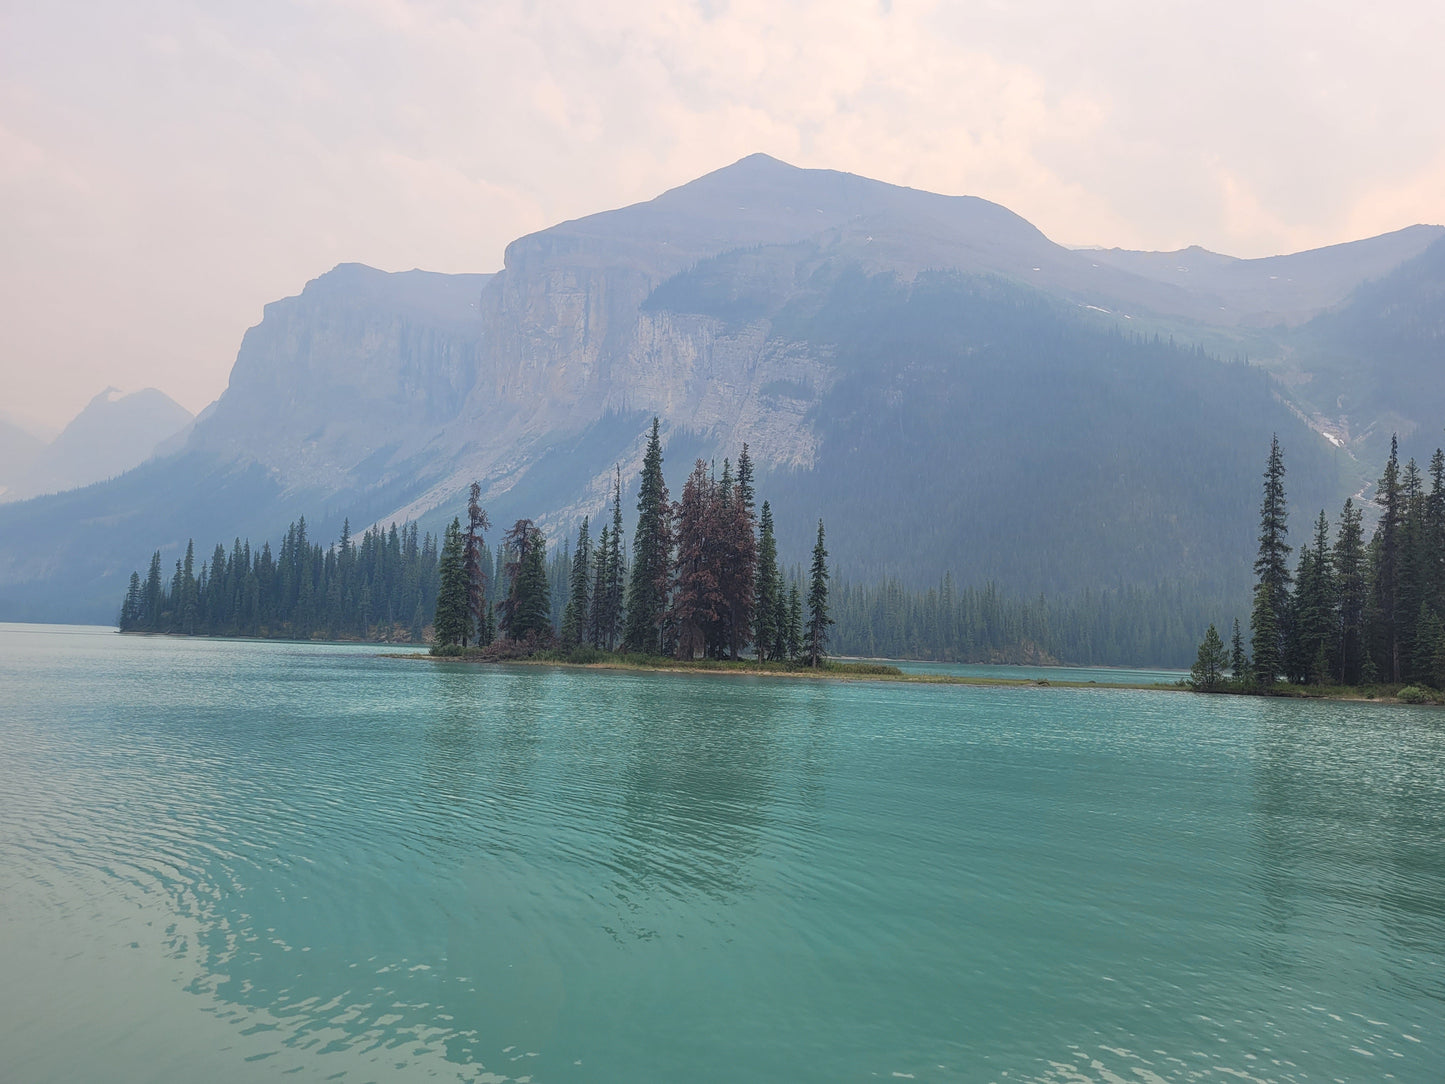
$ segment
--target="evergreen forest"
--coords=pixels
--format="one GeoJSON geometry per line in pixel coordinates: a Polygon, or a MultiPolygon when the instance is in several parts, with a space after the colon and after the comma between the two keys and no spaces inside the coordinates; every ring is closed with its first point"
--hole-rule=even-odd
{"type": "Polygon", "coordinates": [[[421,641],[432,621],[438,585],[438,545],[429,533],[419,538],[416,524],[367,529],[358,543],[345,523],[338,543],[325,547],[309,540],[304,516],[288,530],[275,554],[267,541],[256,552],[248,541],[235,540],[229,552],[218,542],[210,559],[197,566],[193,542],[167,577],[157,550],[144,577],[133,571],[120,612],[119,627],[122,632],[159,632],[190,635],[307,639],[364,639],[390,642],[421,641]]]}
{"type": "Polygon", "coordinates": [[[847,582],[815,551],[808,567],[780,562],[774,508],[754,493],[754,467],[747,448],[719,470],[697,461],[676,503],[669,499],[657,426],[653,427],[638,489],[637,521],[629,538],[625,528],[620,474],[601,527],[585,519],[574,538],[550,547],[533,520],[517,520],[492,549],[485,537],[491,525],[473,485],[466,510],[438,538],[412,524],[368,528],[358,540],[344,524],[340,540],[324,546],[309,539],[305,517],[291,525],[276,549],[238,539],[198,563],[192,544],[169,571],[157,551],[146,574],[133,573],[119,614],[122,632],[431,643],[436,651],[488,650],[497,658],[542,649],[606,651],[779,661],[839,655],[963,662],[1073,663],[1083,665],[1187,665],[1194,652],[1198,628],[1223,605],[1192,581],[1174,581],[1146,587],[1121,584],[1054,598],[1012,596],[991,583],[961,585],[947,572],[936,586],[919,591],[892,579],[874,583],[847,582]]]}
{"type": "Polygon", "coordinates": [[[1402,699],[1428,699],[1425,689],[1445,690],[1445,451],[1437,448],[1424,472],[1413,458],[1401,465],[1395,438],[1370,502],[1376,523],[1366,539],[1365,509],[1346,498],[1333,529],[1324,509],[1318,512],[1310,537],[1302,540],[1292,567],[1283,450],[1277,437],[1272,442],[1265,471],[1253,599],[1246,636],[1235,619],[1228,645],[1212,623],[1198,649],[1190,683],[1203,691],[1279,691],[1279,685],[1394,686],[1402,699]]]}

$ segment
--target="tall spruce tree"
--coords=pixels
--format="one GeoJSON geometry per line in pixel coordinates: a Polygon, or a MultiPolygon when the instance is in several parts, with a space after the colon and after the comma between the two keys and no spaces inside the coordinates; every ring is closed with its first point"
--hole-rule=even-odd
{"type": "Polygon", "coordinates": [[[187,548],[183,562],[179,598],[180,631],[185,635],[196,635],[199,616],[199,594],[194,565],[194,540],[188,539],[187,548]]]}
{"type": "Polygon", "coordinates": [[[608,571],[605,593],[605,608],[604,647],[610,651],[618,646],[623,626],[626,577],[627,573],[623,549],[622,513],[620,503],[620,466],[616,470],[613,499],[612,526],[609,540],[608,571]]]}
{"type": "Polygon", "coordinates": [[[130,578],[129,585],[120,613],[118,625],[120,631],[131,631],[140,627],[142,612],[142,592],[141,583],[138,571],[133,571],[130,578]]]}
{"type": "Polygon", "coordinates": [[[461,642],[465,648],[469,634],[474,635],[480,643],[485,635],[485,609],[487,602],[487,578],[483,560],[483,533],[490,528],[489,518],[480,505],[481,486],[475,481],[470,485],[467,509],[469,518],[464,538],[463,565],[467,583],[468,615],[467,629],[461,642]]]}
{"type": "Polygon", "coordinates": [[[751,639],[754,618],[757,562],[752,462],[745,442],[738,460],[736,480],[728,500],[720,511],[723,526],[722,547],[724,556],[721,586],[725,600],[725,621],[727,632],[727,648],[731,658],[737,659],[742,649],[751,639]]]}
{"type": "Polygon", "coordinates": [[[587,637],[588,616],[590,611],[592,546],[590,537],[588,516],[584,518],[578,532],[575,551],[573,555],[568,601],[564,613],[560,637],[564,645],[571,647],[581,644],[587,637]]]}
{"type": "Polygon", "coordinates": [[[439,565],[440,582],[437,597],[434,621],[433,652],[449,646],[461,646],[466,636],[469,621],[468,586],[464,562],[464,543],[459,519],[455,518],[446,529],[439,565]]]}
{"type": "Polygon", "coordinates": [[[1333,563],[1338,604],[1336,633],[1335,672],[1340,683],[1354,685],[1361,681],[1363,664],[1365,611],[1368,599],[1367,571],[1361,512],[1354,506],[1352,498],[1347,498],[1341,512],[1333,556],[1333,563]]]}
{"type": "Polygon", "coordinates": [[[765,500],[761,510],[758,545],[753,638],[759,660],[766,661],[777,657],[778,608],[782,584],[777,562],[777,551],[773,519],[769,502],[765,500]]]}
{"type": "Polygon", "coordinates": [[[1403,681],[1416,682],[1415,663],[1418,656],[1418,623],[1422,614],[1428,612],[1427,593],[1429,557],[1426,551],[1428,537],[1427,522],[1427,499],[1421,474],[1415,460],[1411,458],[1403,471],[1401,487],[1404,510],[1400,542],[1399,582],[1397,605],[1400,618],[1400,633],[1403,681]]]}
{"type": "Polygon", "coordinates": [[[1250,679],[1249,668],[1249,663],[1243,648],[1243,642],[1239,620],[1235,618],[1233,622],[1233,627],[1231,643],[1230,666],[1232,680],[1239,685],[1247,685],[1250,679]]]}
{"type": "Polygon", "coordinates": [[[164,601],[160,553],[158,549],[153,555],[143,590],[143,602],[141,614],[141,627],[154,631],[160,627],[162,610],[164,601]]]}
{"type": "Polygon", "coordinates": [[[606,635],[608,626],[607,607],[607,585],[610,581],[612,549],[610,527],[605,523],[594,551],[594,565],[592,579],[592,595],[588,619],[588,634],[591,645],[597,649],[607,649],[606,635]]]}
{"type": "Polygon", "coordinates": [[[811,564],[808,600],[808,625],[806,639],[807,665],[814,667],[820,666],[825,659],[829,628],[834,622],[829,613],[827,555],[823,522],[820,518],[811,564]]]}
{"type": "Polygon", "coordinates": [[[1399,604],[1401,549],[1405,510],[1403,489],[1400,482],[1397,435],[1392,435],[1391,450],[1384,472],[1377,484],[1375,503],[1381,508],[1381,516],[1372,544],[1374,551],[1374,579],[1373,602],[1380,621],[1377,667],[1394,682],[1402,680],[1403,662],[1401,648],[1399,604]]]}
{"type": "Polygon", "coordinates": [[[1288,624],[1289,590],[1291,579],[1287,561],[1292,548],[1286,541],[1288,530],[1288,514],[1284,486],[1285,467],[1279,442],[1276,434],[1272,439],[1264,480],[1258,555],[1254,567],[1256,575],[1255,602],[1252,613],[1252,648],[1255,676],[1260,685],[1271,686],[1282,671],[1284,662],[1285,634],[1288,624]],[[1267,613],[1262,607],[1262,596],[1268,599],[1267,613]]]}
{"type": "Polygon", "coordinates": [[[633,536],[631,573],[626,602],[626,622],[624,641],[627,650],[647,654],[659,654],[672,566],[671,508],[662,468],[663,461],[658,418],[654,417],[641,475],[638,503],[638,524],[633,536]]]}

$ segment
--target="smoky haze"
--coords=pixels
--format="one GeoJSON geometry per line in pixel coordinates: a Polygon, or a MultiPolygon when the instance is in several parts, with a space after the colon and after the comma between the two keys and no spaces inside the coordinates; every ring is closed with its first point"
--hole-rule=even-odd
{"type": "Polygon", "coordinates": [[[59,2],[0,8],[0,397],[9,413],[58,429],[104,386],[158,387],[195,412],[222,391],[243,329],[259,320],[263,306],[343,260],[391,270],[495,271],[507,241],[557,221],[640,200],[754,151],[939,192],[980,195],[1011,208],[1063,243],[1170,249],[1193,243],[1249,257],[1319,246],[1445,218],[1445,69],[1437,62],[1445,25],[1439,4],[1223,3],[1181,6],[1128,0],[1088,10],[1074,3],[969,4],[742,1],[727,3],[409,3],[404,0],[217,6],[161,1],[130,5],[59,2]]]}

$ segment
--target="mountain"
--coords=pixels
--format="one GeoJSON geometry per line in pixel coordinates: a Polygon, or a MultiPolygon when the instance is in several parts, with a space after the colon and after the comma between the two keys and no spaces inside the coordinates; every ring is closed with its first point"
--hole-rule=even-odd
{"type": "Polygon", "coordinates": [[[123,473],[151,457],[159,446],[183,432],[193,421],[191,413],[153,387],[124,396],[112,387],[95,396],[52,442],[32,456],[25,468],[12,479],[0,500],[11,501],[41,494],[76,488],[123,473]]]}
{"type": "Polygon", "coordinates": [[[1422,462],[1445,440],[1445,250],[1445,240],[1437,240],[1420,254],[1353,291],[1346,300],[1303,325],[1288,339],[1296,396],[1320,428],[1377,464],[1382,463],[1393,433],[1399,433],[1405,454],[1418,456],[1422,462]]]}
{"type": "Polygon", "coordinates": [[[1376,237],[1287,255],[1246,260],[1218,254],[1196,246],[1172,252],[1141,252],[1117,249],[1089,251],[1094,260],[1147,279],[1178,286],[1205,303],[1217,302],[1214,314],[1203,314],[1207,323],[1261,327],[1298,324],[1343,301],[1364,282],[1387,275],[1445,237],[1445,227],[1417,225],[1376,237]]]}
{"type": "Polygon", "coordinates": [[[1291,493],[1307,511],[1336,504],[1358,482],[1359,464],[1310,426],[1311,412],[1261,366],[1221,361],[1198,344],[1259,343],[1278,374],[1299,363],[1298,327],[1422,255],[1430,228],[1403,231],[1349,250],[1299,254],[1260,272],[1255,262],[1201,257],[1199,278],[1173,281],[1152,254],[1076,252],[1054,244],[1021,217],[982,199],[934,195],[831,171],[797,169],[758,154],[644,203],[561,224],[514,241],[496,275],[391,274],[344,264],[273,305],[243,339],[227,390],[176,451],[88,489],[0,508],[0,618],[111,620],[130,569],[143,567],[156,547],[172,563],[193,536],[205,553],[216,540],[273,538],[303,512],[315,537],[331,537],[342,525],[415,518],[434,531],[461,509],[464,487],[478,478],[494,524],[530,515],[557,541],[606,502],[615,466],[634,485],[648,419],[660,416],[674,496],[695,456],[720,462],[747,441],[759,467],[758,496],[773,500],[785,560],[801,560],[823,516],[834,558],[849,579],[896,575],[910,582],[998,580],[1007,590],[1056,592],[1175,578],[1233,604],[1245,595],[1261,464],[1272,432],[1285,440],[1291,493]],[[1283,267],[1289,290],[1264,287],[1283,267]]]}

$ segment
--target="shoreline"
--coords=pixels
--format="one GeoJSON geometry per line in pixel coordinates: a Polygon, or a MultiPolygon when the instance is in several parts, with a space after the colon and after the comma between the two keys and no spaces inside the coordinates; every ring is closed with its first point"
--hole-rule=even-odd
{"type": "Polygon", "coordinates": [[[789,679],[994,687],[1096,689],[1179,692],[1192,691],[1179,685],[1147,683],[1110,682],[991,677],[964,675],[906,673],[889,664],[842,662],[820,669],[759,666],[744,660],[737,663],[708,660],[687,661],[658,659],[645,662],[616,659],[582,662],[553,659],[525,658],[494,660],[462,656],[435,656],[425,652],[389,652],[378,657],[398,659],[423,659],[438,663],[456,663],[469,665],[553,667],[567,669],[744,676],[789,679]]]}
{"type": "Polygon", "coordinates": [[[472,656],[435,656],[427,652],[389,652],[377,657],[475,665],[551,667],[565,669],[746,676],[790,679],[986,687],[1053,688],[1195,693],[1202,696],[1234,696],[1273,700],[1308,700],[1341,703],[1367,703],[1413,707],[1444,707],[1439,701],[1421,704],[1409,703],[1388,692],[1371,693],[1359,688],[1326,687],[1327,691],[1313,691],[1310,687],[1281,684],[1272,692],[1224,689],[1199,692],[1182,683],[1160,683],[1058,680],[1043,678],[1013,678],[966,675],[908,673],[886,664],[841,661],[822,669],[759,666],[755,663],[711,660],[664,660],[634,661],[615,659],[581,662],[556,659],[524,658],[491,660],[472,656]]]}
{"type": "MultiPolygon", "coordinates": [[[[837,657],[824,669],[762,665],[752,661],[640,659],[616,658],[585,662],[542,658],[485,659],[475,656],[433,656],[425,644],[347,639],[300,640],[277,637],[214,637],[134,630],[122,632],[113,626],[82,626],[108,630],[124,636],[209,640],[250,643],[289,643],[377,648],[374,658],[421,659],[435,662],[501,666],[510,665],[651,673],[689,673],[852,682],[859,681],[987,687],[1098,689],[1138,691],[1197,692],[1183,683],[1155,683],[1036,678],[1014,678],[948,674],[910,673],[898,670],[893,661],[930,662],[926,660],[864,660],[855,656],[837,657]]],[[[1388,685],[1371,692],[1370,687],[1300,686],[1281,683],[1269,692],[1225,688],[1199,692],[1199,695],[1395,705],[1411,707],[1445,707],[1445,692],[1422,703],[1400,700],[1388,685]]],[[[1128,667],[1059,664],[1036,669],[1080,669],[1129,671],[1128,667]]]]}

